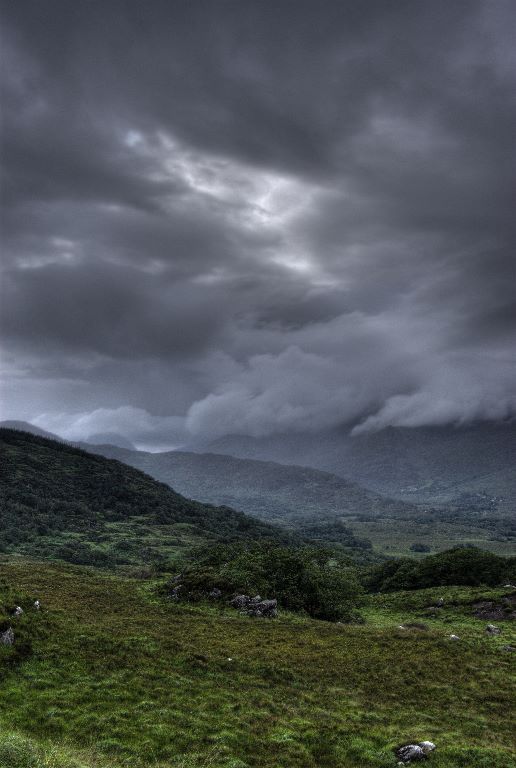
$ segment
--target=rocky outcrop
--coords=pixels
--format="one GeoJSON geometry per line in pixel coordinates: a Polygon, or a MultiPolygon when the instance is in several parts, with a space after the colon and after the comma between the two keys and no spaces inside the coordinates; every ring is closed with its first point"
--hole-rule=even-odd
{"type": "Polygon", "coordinates": [[[247,607],[250,597],[242,594],[236,596],[230,601],[230,605],[234,608],[238,610],[243,610],[247,607]]]}
{"type": "Polygon", "coordinates": [[[516,620],[516,595],[509,595],[498,601],[481,601],[473,605],[474,615],[478,618],[491,621],[512,620],[516,620]]]}
{"type": "Polygon", "coordinates": [[[277,616],[277,600],[263,600],[259,594],[252,598],[242,594],[237,596],[230,601],[230,605],[241,612],[249,616],[264,618],[273,618],[277,616]]]}

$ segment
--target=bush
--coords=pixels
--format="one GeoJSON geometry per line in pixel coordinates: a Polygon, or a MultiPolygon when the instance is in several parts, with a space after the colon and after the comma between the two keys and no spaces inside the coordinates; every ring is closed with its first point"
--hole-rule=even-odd
{"type": "Polygon", "coordinates": [[[420,542],[415,542],[410,546],[410,550],[414,552],[425,553],[429,553],[431,550],[430,546],[420,542]]]}
{"type": "Polygon", "coordinates": [[[373,591],[391,591],[417,589],[438,586],[495,586],[507,580],[513,580],[516,574],[516,558],[505,558],[474,547],[461,547],[439,553],[418,561],[407,558],[389,561],[372,569],[366,579],[366,586],[373,591]]]}
{"type": "Polygon", "coordinates": [[[315,618],[329,620],[349,620],[358,604],[361,592],[354,570],[338,559],[329,550],[312,547],[290,547],[255,545],[221,545],[197,553],[193,561],[187,562],[180,579],[169,582],[165,590],[169,592],[181,583],[180,595],[182,599],[195,601],[205,599],[213,588],[219,588],[226,599],[240,592],[251,595],[259,594],[265,598],[276,598],[281,607],[294,611],[303,611],[315,618]]]}

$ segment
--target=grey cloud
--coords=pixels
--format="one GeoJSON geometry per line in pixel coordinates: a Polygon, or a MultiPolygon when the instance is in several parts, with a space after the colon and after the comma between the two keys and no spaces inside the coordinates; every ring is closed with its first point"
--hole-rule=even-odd
{"type": "Polygon", "coordinates": [[[516,64],[509,32],[516,16],[513,3],[477,1],[326,2],[283,0],[279,2],[133,2],[40,2],[3,3],[3,95],[2,332],[7,352],[20,363],[15,375],[8,364],[4,387],[7,415],[58,419],[60,425],[92,422],[90,431],[112,430],[97,412],[115,412],[119,430],[131,422],[130,408],[148,413],[145,440],[159,427],[152,416],[184,419],[193,431],[222,434],[241,426],[255,435],[359,420],[366,427],[510,417],[514,404],[510,361],[514,348],[514,149],[516,64]]]}

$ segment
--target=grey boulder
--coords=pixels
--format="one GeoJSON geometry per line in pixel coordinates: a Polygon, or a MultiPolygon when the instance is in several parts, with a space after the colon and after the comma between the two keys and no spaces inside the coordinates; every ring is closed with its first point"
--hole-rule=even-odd
{"type": "Polygon", "coordinates": [[[8,627],[8,629],[0,634],[0,644],[9,646],[13,645],[15,636],[13,631],[11,627],[8,627]]]}
{"type": "Polygon", "coordinates": [[[249,616],[268,618],[273,618],[277,616],[277,600],[263,600],[259,594],[252,598],[246,595],[238,595],[230,601],[230,605],[236,609],[249,616]]]}
{"type": "Polygon", "coordinates": [[[412,761],[417,761],[425,759],[430,753],[436,749],[436,745],[430,741],[423,741],[416,744],[410,744],[399,747],[396,751],[396,757],[403,763],[409,763],[412,761]]]}
{"type": "Polygon", "coordinates": [[[396,751],[396,757],[403,763],[408,763],[413,760],[421,760],[425,758],[425,753],[419,745],[415,744],[409,744],[399,747],[396,751]]]}

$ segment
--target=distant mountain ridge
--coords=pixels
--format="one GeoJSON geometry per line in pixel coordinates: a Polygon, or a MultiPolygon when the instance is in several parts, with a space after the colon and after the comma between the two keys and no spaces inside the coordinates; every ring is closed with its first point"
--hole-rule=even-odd
{"type": "Polygon", "coordinates": [[[420,505],[389,498],[365,489],[336,475],[306,467],[230,457],[219,454],[200,454],[178,451],[154,453],[124,451],[112,446],[97,446],[88,448],[137,467],[184,493],[214,504],[226,504],[266,521],[287,526],[300,535],[357,548],[357,543],[349,538],[350,529],[363,547],[371,540],[375,550],[383,554],[407,555],[419,551],[437,551],[452,546],[470,544],[505,554],[516,554],[516,521],[513,517],[500,515],[493,500],[483,494],[463,494],[457,499],[442,506],[420,505]]]}
{"type": "Polygon", "coordinates": [[[0,429],[9,429],[19,431],[27,432],[36,436],[44,437],[55,440],[63,440],[57,435],[47,431],[31,423],[20,420],[5,420],[0,422],[0,429]]]}
{"type": "Polygon", "coordinates": [[[379,432],[363,434],[352,437],[345,428],[315,434],[279,435],[263,438],[254,438],[247,436],[229,436],[207,443],[200,443],[192,449],[201,452],[210,451],[239,457],[314,467],[335,474],[370,490],[409,502],[439,504],[448,502],[465,493],[479,493],[498,498],[497,505],[501,513],[513,514],[516,495],[516,423],[486,423],[460,427],[443,427],[387,428],[379,432]]]}
{"type": "Polygon", "coordinates": [[[143,565],[155,564],[172,557],[181,548],[206,542],[267,539],[278,542],[288,540],[288,535],[280,529],[228,508],[204,504],[186,498],[135,468],[64,443],[22,431],[2,428],[0,432],[0,551],[42,557],[58,558],[82,564],[105,565],[134,564],[143,565]]]}
{"type": "Polygon", "coordinates": [[[323,520],[365,514],[390,517],[395,511],[409,513],[413,506],[398,500],[393,500],[363,489],[358,485],[330,473],[310,468],[264,461],[243,459],[221,454],[172,451],[161,453],[149,453],[141,451],[129,451],[108,445],[102,446],[89,446],[89,449],[131,465],[170,485],[184,495],[219,504],[233,506],[261,519],[281,523],[323,520]]]}
{"type": "MultiPolygon", "coordinates": [[[[513,514],[513,495],[507,492],[508,478],[515,474],[504,466],[497,473],[498,486],[506,495],[493,495],[484,484],[486,474],[468,478],[458,476],[454,483],[434,482],[428,484],[429,495],[400,489],[397,500],[369,490],[338,475],[306,467],[252,459],[242,459],[223,454],[177,451],[154,453],[130,450],[111,445],[94,445],[83,443],[77,445],[90,452],[113,458],[139,469],[183,494],[209,504],[227,505],[265,521],[285,526],[304,538],[342,545],[356,550],[372,540],[375,550],[385,554],[411,554],[412,545],[430,547],[431,551],[467,544],[484,547],[501,554],[514,554],[516,550],[516,521],[513,514]]],[[[335,457],[341,436],[337,435],[332,441],[319,441],[322,458],[335,457]]],[[[424,459],[417,455],[409,458],[415,466],[424,469],[424,459]]],[[[300,441],[300,455],[307,447],[300,441]]],[[[436,470],[430,461],[429,470],[436,470]]]]}
{"type": "MultiPolygon", "coordinates": [[[[381,431],[351,437],[349,430],[342,428],[314,434],[289,434],[260,438],[233,435],[209,442],[198,441],[187,451],[173,451],[178,455],[189,456],[193,454],[218,455],[318,470],[334,475],[375,494],[409,503],[446,505],[465,496],[480,506],[487,502],[503,515],[513,515],[516,498],[516,423],[486,423],[460,427],[387,428],[381,431]]],[[[118,435],[98,434],[80,444],[89,449],[94,443],[96,452],[107,443],[125,449],[134,450],[118,435]]],[[[0,422],[0,427],[18,429],[60,440],[57,436],[23,421],[0,422]]],[[[198,481],[186,473],[170,483],[184,483],[184,493],[196,490],[198,481]]],[[[139,451],[147,457],[154,455],[139,451]]]]}
{"type": "Polygon", "coordinates": [[[11,429],[26,432],[38,436],[44,437],[73,445],[79,444],[92,445],[102,445],[109,444],[114,446],[131,450],[137,450],[132,442],[128,439],[116,432],[99,432],[88,435],[87,439],[80,441],[67,440],[56,434],[43,429],[29,422],[18,420],[5,420],[0,422],[0,429],[11,429]]]}

